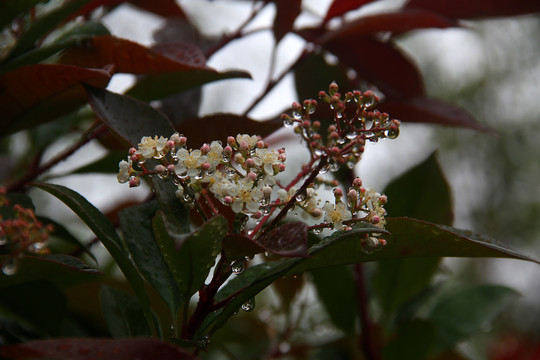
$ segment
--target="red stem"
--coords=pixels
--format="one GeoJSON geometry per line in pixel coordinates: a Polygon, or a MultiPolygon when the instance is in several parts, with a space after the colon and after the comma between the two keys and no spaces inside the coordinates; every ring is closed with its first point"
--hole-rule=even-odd
{"type": "Polygon", "coordinates": [[[382,358],[377,345],[374,331],[374,327],[368,311],[368,300],[365,282],[365,277],[362,264],[355,264],[354,266],[356,287],[358,300],[358,308],[361,325],[361,330],[360,347],[364,353],[367,360],[381,360],[382,358]]]}

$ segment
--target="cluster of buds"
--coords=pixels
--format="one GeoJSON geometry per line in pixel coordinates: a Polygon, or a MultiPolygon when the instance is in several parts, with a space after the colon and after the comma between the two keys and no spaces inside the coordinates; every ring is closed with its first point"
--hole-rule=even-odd
{"type": "Polygon", "coordinates": [[[400,121],[390,118],[387,113],[383,113],[373,108],[379,101],[378,97],[371,91],[361,92],[357,90],[353,92],[348,92],[343,96],[339,93],[337,84],[334,82],[330,84],[328,93],[324,91],[319,92],[319,98],[330,106],[333,113],[333,122],[325,128],[325,137],[320,131],[322,126],[320,121],[310,119],[317,109],[318,102],[312,99],[306,100],[301,104],[297,102],[292,103],[292,116],[284,113],[281,117],[286,127],[295,126],[295,130],[307,144],[310,151],[312,159],[322,156],[328,157],[328,167],[321,171],[336,171],[345,163],[351,170],[358,162],[363,154],[366,141],[376,142],[380,139],[388,138],[393,139],[399,135],[400,121]]]}
{"type": "MultiPolygon", "coordinates": [[[[5,219],[0,215],[0,249],[4,248],[8,250],[10,256],[5,263],[1,264],[3,272],[7,275],[12,275],[16,270],[18,258],[25,254],[45,254],[49,252],[48,245],[49,236],[53,229],[52,225],[45,225],[37,219],[33,210],[24,207],[18,204],[14,204],[12,208],[12,217],[5,219]]],[[[0,188],[0,208],[9,205],[9,201],[6,197],[6,192],[4,188],[0,188]]]]}

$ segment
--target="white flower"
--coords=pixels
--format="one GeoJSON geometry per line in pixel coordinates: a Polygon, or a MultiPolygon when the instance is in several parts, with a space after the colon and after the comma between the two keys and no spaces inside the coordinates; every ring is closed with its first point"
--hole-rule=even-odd
{"type": "Polygon", "coordinates": [[[207,156],[203,155],[200,150],[193,150],[189,151],[183,148],[180,148],[177,153],[178,163],[175,170],[176,174],[182,176],[186,174],[191,177],[197,176],[200,172],[200,167],[203,163],[207,161],[207,156]]]}
{"type": "Polygon", "coordinates": [[[327,201],[323,207],[323,211],[325,212],[325,221],[332,223],[335,229],[341,229],[343,226],[343,222],[349,220],[353,217],[348,209],[347,210],[346,204],[342,202],[338,202],[334,207],[331,203],[327,201]]]}
{"type": "Polygon", "coordinates": [[[259,149],[259,148],[255,150],[255,154],[252,158],[257,166],[263,168],[265,173],[269,175],[274,175],[273,165],[278,165],[282,162],[278,159],[279,153],[275,150],[270,150],[265,148],[259,149]]]}
{"type": "Polygon", "coordinates": [[[156,158],[162,158],[166,154],[167,148],[167,142],[168,140],[162,137],[155,136],[153,140],[151,137],[143,137],[138,145],[138,149],[135,153],[142,155],[145,159],[149,159],[153,157],[156,158]]]}
{"type": "Polygon", "coordinates": [[[207,154],[207,159],[206,161],[215,169],[216,166],[220,164],[223,156],[223,148],[221,144],[217,141],[212,141],[210,145],[210,150],[207,154]]]}
{"type": "Polygon", "coordinates": [[[246,142],[249,148],[254,148],[259,140],[259,137],[255,135],[242,134],[238,134],[236,137],[236,139],[238,146],[241,146],[242,142],[246,142]]]}
{"type": "Polygon", "coordinates": [[[119,172],[117,176],[117,181],[120,183],[126,183],[129,179],[133,171],[132,164],[132,162],[130,158],[128,158],[128,161],[122,160],[119,164],[119,172]]]}

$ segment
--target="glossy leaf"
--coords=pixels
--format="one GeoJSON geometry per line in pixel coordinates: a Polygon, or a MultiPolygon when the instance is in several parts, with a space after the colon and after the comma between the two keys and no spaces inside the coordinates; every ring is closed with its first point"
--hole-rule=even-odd
{"type": "Polygon", "coordinates": [[[150,336],[150,332],[144,320],[144,314],[142,309],[136,298],[129,294],[117,289],[102,284],[100,294],[100,301],[103,317],[111,334],[114,338],[135,337],[146,337],[150,336]]]}
{"type": "Polygon", "coordinates": [[[373,2],[373,0],[333,0],[330,6],[324,19],[324,23],[331,19],[335,17],[344,15],[348,11],[356,9],[366,4],[373,2]]]}
{"type": "Polygon", "coordinates": [[[276,14],[273,25],[273,32],[276,43],[278,43],[286,34],[292,30],[295,21],[301,11],[302,1],[300,0],[276,0],[274,2],[276,6],[276,14]]]}
{"type": "Polygon", "coordinates": [[[463,289],[449,293],[443,297],[435,304],[428,317],[437,327],[437,336],[434,351],[435,355],[455,346],[458,343],[478,331],[485,326],[490,323],[507,308],[509,304],[515,301],[519,295],[516,291],[507,287],[495,285],[480,285],[475,287],[463,289]]]}
{"type": "MultiPolygon", "coordinates": [[[[63,254],[55,254],[37,257],[29,256],[25,256],[18,260],[18,268],[15,274],[8,276],[0,271],[0,287],[4,287],[39,280],[47,280],[60,288],[67,288],[82,282],[96,280],[103,273],[89,266],[77,258],[63,254]]],[[[8,255],[0,256],[0,263],[4,263],[8,259],[8,255]]]]}
{"type": "Polygon", "coordinates": [[[429,351],[435,339],[436,333],[436,329],[434,325],[428,321],[419,319],[415,319],[400,324],[391,337],[389,343],[385,344],[382,352],[384,360],[399,360],[403,359],[414,360],[419,360],[428,359],[429,351]]]}
{"type": "Polygon", "coordinates": [[[153,224],[154,234],[162,252],[164,258],[176,279],[178,285],[185,301],[192,295],[204,284],[210,270],[215,263],[215,259],[220,252],[222,241],[226,234],[228,229],[227,222],[224,217],[218,216],[211,219],[192,233],[188,235],[177,234],[173,233],[169,234],[170,228],[168,229],[162,212],[158,212],[153,219],[153,224]]]}
{"type": "Polygon", "coordinates": [[[317,292],[318,297],[321,301],[333,324],[347,334],[350,335],[354,334],[357,315],[357,300],[355,283],[350,268],[346,266],[335,266],[326,268],[311,270],[310,273],[317,292]]]}
{"type": "Polygon", "coordinates": [[[529,14],[540,12],[540,3],[536,1],[519,1],[497,0],[477,0],[473,1],[461,0],[442,0],[438,1],[422,0],[409,0],[406,5],[405,8],[423,9],[435,12],[447,17],[456,18],[468,19],[492,17],[502,17],[529,14]]]}
{"type": "Polygon", "coordinates": [[[15,46],[11,51],[9,57],[13,58],[20,55],[24,52],[32,49],[36,41],[51,31],[65,20],[70,15],[91,0],[73,0],[49,12],[41,17],[30,23],[30,25],[17,41],[15,46]]]}
{"type": "Polygon", "coordinates": [[[69,113],[86,103],[86,95],[81,84],[85,83],[100,88],[106,87],[112,75],[108,69],[86,69],[68,65],[46,64],[38,64],[21,67],[0,76],[0,111],[4,120],[0,123],[0,133],[4,136],[19,130],[38,125],[53,120],[58,117],[69,113]]]}
{"type": "Polygon", "coordinates": [[[156,51],[134,42],[108,35],[94,37],[86,41],[80,46],[69,49],[60,59],[61,62],[89,68],[103,67],[108,64],[114,64],[116,73],[147,74],[156,74],[198,70],[212,72],[216,71],[203,64],[194,64],[189,59],[186,61],[179,61],[168,56],[163,55],[156,51]]]}
{"type": "Polygon", "coordinates": [[[168,306],[171,312],[172,316],[176,316],[176,312],[182,301],[180,293],[173,276],[161,253],[153,234],[152,223],[152,219],[159,208],[157,201],[147,203],[122,210],[119,215],[120,223],[125,242],[135,264],[143,276],[154,288],[168,306]]]}
{"type": "Polygon", "coordinates": [[[378,87],[388,98],[398,98],[419,97],[424,96],[425,92],[422,76],[413,61],[400,50],[391,42],[382,42],[372,37],[350,36],[336,36],[322,45],[328,50],[337,56],[341,62],[356,71],[358,77],[364,79],[378,87]]]}
{"type": "Polygon", "coordinates": [[[0,304],[3,314],[22,320],[28,324],[30,324],[41,334],[47,336],[57,336],[66,314],[66,298],[60,290],[49,282],[44,280],[39,280],[11,286],[6,288],[2,288],[2,296],[0,296],[0,304]]]}
{"type": "Polygon", "coordinates": [[[321,40],[322,43],[331,42],[334,38],[346,37],[350,38],[358,36],[366,36],[373,35],[379,32],[390,32],[394,35],[400,34],[411,30],[427,28],[446,28],[459,26],[456,21],[439,15],[433,12],[415,9],[410,9],[361,17],[325,34],[321,40]]]}
{"type": "Polygon", "coordinates": [[[133,289],[143,309],[146,319],[153,334],[157,332],[150,309],[150,304],[144,286],[144,282],[129,258],[124,248],[121,240],[109,220],[96,208],[77,192],[63,186],[43,183],[34,183],[33,185],[46,191],[60,200],[73,210],[94,233],[99,239],[113,258],[121,270],[133,289]]]}
{"type": "Polygon", "coordinates": [[[6,359],[15,360],[33,358],[53,358],[59,360],[130,360],[134,359],[145,360],[152,360],[156,359],[167,360],[174,360],[195,359],[193,357],[179,348],[169,343],[156,339],[141,338],[135,339],[56,339],[33,341],[26,343],[15,345],[7,346],[0,348],[0,356],[6,359]]]}
{"type": "Polygon", "coordinates": [[[300,222],[294,222],[281,225],[274,229],[266,233],[256,240],[257,244],[264,248],[268,252],[272,254],[288,257],[307,257],[307,225],[300,222]]]}
{"type": "Polygon", "coordinates": [[[220,113],[206,116],[201,118],[195,118],[184,121],[178,126],[177,130],[188,138],[188,146],[193,148],[200,147],[204,142],[208,143],[214,140],[220,140],[225,142],[227,136],[235,136],[238,134],[256,134],[265,137],[271,134],[282,127],[283,123],[280,119],[276,119],[260,122],[247,117],[233,114],[220,113]]]}
{"type": "Polygon", "coordinates": [[[233,78],[251,78],[248,73],[240,71],[233,71],[219,72],[206,69],[196,69],[188,71],[162,73],[153,75],[149,75],[141,79],[131,88],[126,91],[126,94],[134,97],[140,100],[147,101],[160,99],[188,90],[198,87],[211,82],[233,78]]]}
{"type": "Polygon", "coordinates": [[[223,240],[223,248],[225,256],[232,261],[242,258],[248,257],[252,257],[257,254],[262,253],[266,250],[254,240],[248,237],[238,234],[231,234],[226,236],[223,240]]]}
{"type": "Polygon", "coordinates": [[[463,127],[486,132],[495,132],[492,128],[480,123],[476,120],[464,109],[438,99],[423,97],[399,100],[388,100],[383,102],[378,105],[379,110],[389,113],[393,117],[405,122],[435,124],[449,126],[463,127]]]}
{"type": "Polygon", "coordinates": [[[168,138],[175,132],[169,120],[156,110],[149,105],[125,95],[121,95],[104,90],[91,87],[86,87],[89,97],[89,103],[96,114],[108,127],[132,146],[137,146],[143,136],[163,136],[168,138]]]}

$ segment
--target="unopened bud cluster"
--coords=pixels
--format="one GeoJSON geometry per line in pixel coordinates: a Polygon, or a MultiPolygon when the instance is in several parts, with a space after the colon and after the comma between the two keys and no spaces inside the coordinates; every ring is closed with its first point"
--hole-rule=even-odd
{"type": "Polygon", "coordinates": [[[310,150],[312,158],[323,156],[328,156],[328,167],[321,171],[336,171],[345,163],[351,170],[358,162],[363,154],[366,141],[376,142],[380,139],[388,138],[393,139],[399,135],[400,122],[394,119],[390,119],[389,115],[374,109],[379,101],[378,97],[371,91],[361,92],[357,90],[353,92],[348,92],[343,96],[339,93],[337,84],[333,82],[329,87],[329,92],[321,91],[318,96],[322,101],[328,104],[333,114],[333,121],[322,129],[323,125],[321,121],[312,119],[317,110],[318,102],[312,99],[306,100],[301,104],[296,102],[292,103],[292,115],[285,114],[281,116],[285,126],[290,127],[295,126],[295,131],[300,134],[310,150]]]}
{"type": "MultiPolygon", "coordinates": [[[[52,225],[45,225],[37,219],[33,210],[24,207],[15,203],[11,209],[13,215],[9,218],[4,218],[0,215],[0,249],[6,248],[10,256],[5,264],[1,265],[4,273],[11,275],[11,271],[15,269],[16,263],[18,258],[25,254],[45,254],[49,252],[48,245],[49,236],[53,229],[52,225]]],[[[0,208],[9,205],[9,201],[6,196],[5,188],[0,188],[0,208]]]]}

